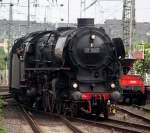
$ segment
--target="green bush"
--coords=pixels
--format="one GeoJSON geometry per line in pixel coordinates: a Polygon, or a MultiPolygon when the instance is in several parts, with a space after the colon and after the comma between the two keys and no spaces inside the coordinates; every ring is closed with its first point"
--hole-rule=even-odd
{"type": "Polygon", "coordinates": [[[4,102],[0,96],[0,117],[1,117],[3,112],[4,102]]]}
{"type": "Polygon", "coordinates": [[[0,133],[7,133],[5,130],[0,128],[0,133]]]}
{"type": "Polygon", "coordinates": [[[1,121],[3,113],[4,102],[0,96],[0,133],[7,133],[1,126],[1,121]]]}

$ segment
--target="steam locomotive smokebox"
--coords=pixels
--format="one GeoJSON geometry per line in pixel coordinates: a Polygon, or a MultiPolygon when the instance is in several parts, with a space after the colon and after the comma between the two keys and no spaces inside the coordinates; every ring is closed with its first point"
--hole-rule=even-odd
{"type": "Polygon", "coordinates": [[[79,18],[78,21],[78,27],[90,27],[94,26],[94,19],[92,18],[79,18]]]}

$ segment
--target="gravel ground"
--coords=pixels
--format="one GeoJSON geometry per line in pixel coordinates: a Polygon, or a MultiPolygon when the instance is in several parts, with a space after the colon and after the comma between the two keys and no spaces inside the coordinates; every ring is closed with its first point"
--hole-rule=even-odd
{"type": "Polygon", "coordinates": [[[8,105],[6,107],[4,111],[5,111],[4,120],[4,126],[8,133],[33,133],[33,131],[32,130],[23,116],[23,115],[19,109],[18,107],[17,109],[16,102],[15,104],[14,99],[13,101],[12,99],[8,101],[8,105]]]}

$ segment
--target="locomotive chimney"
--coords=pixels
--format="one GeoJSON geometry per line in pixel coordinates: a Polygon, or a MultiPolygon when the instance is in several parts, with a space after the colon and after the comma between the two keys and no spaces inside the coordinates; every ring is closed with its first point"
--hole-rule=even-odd
{"type": "Polygon", "coordinates": [[[92,18],[78,18],[78,27],[90,27],[94,26],[94,19],[92,18]]]}

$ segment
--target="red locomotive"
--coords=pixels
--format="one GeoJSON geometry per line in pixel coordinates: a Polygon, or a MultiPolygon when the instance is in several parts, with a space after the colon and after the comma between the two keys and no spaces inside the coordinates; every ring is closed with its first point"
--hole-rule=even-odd
{"type": "Polygon", "coordinates": [[[146,98],[145,94],[145,90],[144,81],[142,77],[138,75],[122,75],[119,80],[120,86],[122,89],[122,101],[124,101],[124,102],[132,104],[132,103],[141,104],[145,103],[146,98]]]}

